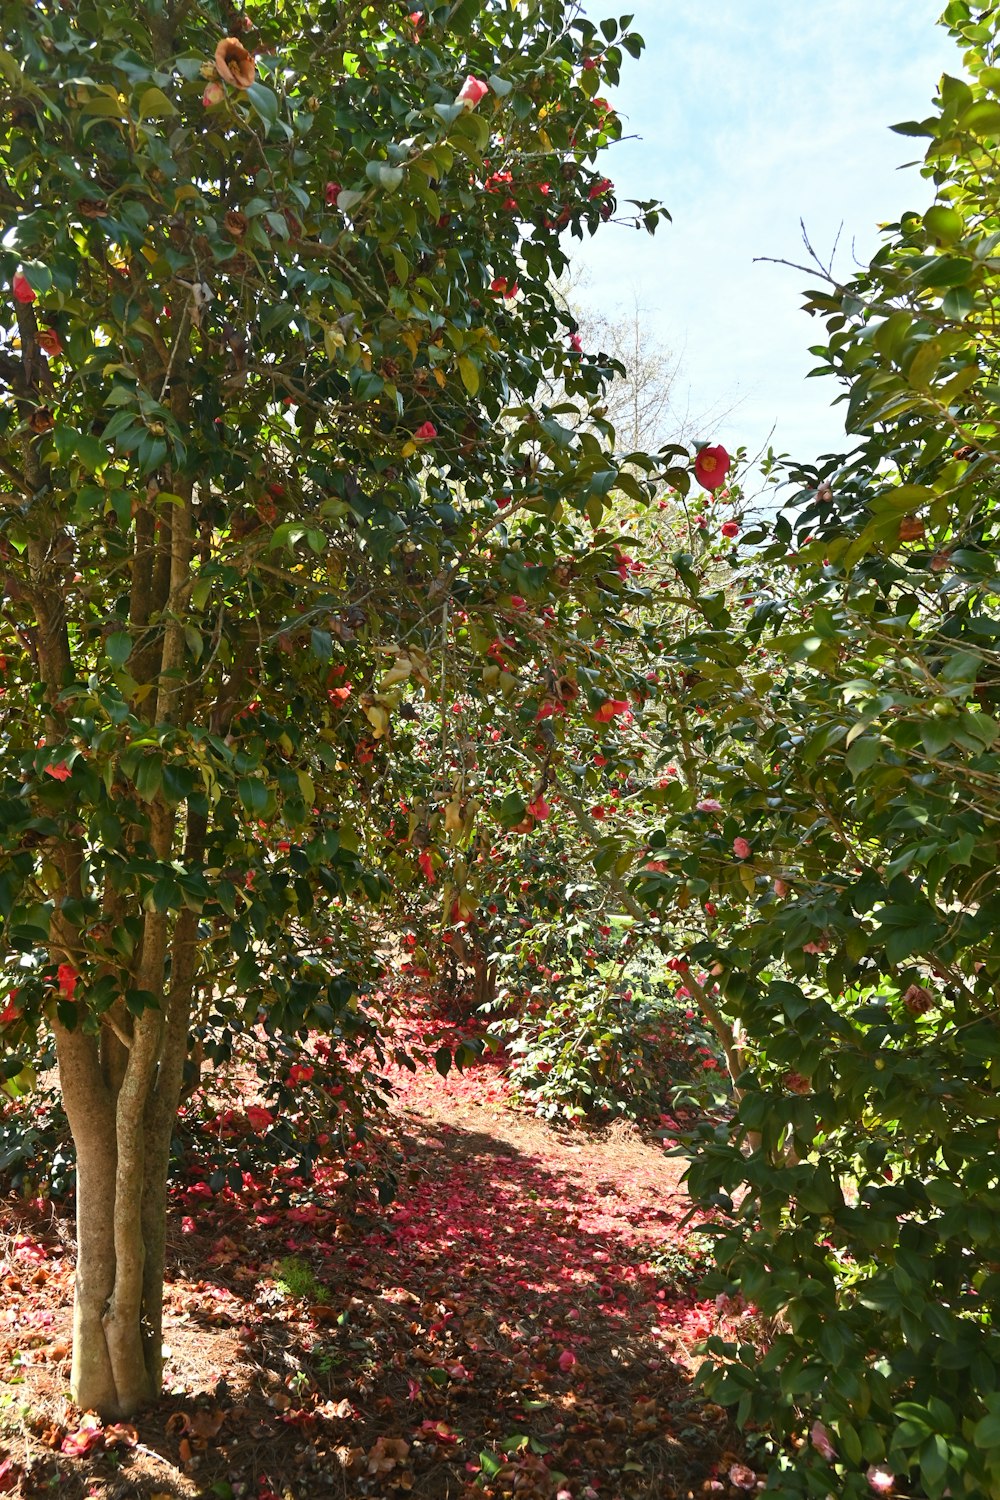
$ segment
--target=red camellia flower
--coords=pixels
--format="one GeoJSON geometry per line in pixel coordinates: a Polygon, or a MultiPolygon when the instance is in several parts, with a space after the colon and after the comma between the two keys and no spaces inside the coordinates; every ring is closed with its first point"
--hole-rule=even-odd
{"type": "Polygon", "coordinates": [[[735,537],[739,534],[740,528],[739,524],[734,521],[726,521],[721,528],[721,534],[726,537],[730,538],[735,537]]]}
{"type": "Polygon", "coordinates": [[[606,700],[595,712],[594,717],[597,722],[604,723],[608,722],[615,717],[628,712],[629,708],[627,700],[606,700]]]}
{"type": "Polygon", "coordinates": [[[413,441],[420,443],[429,442],[433,440],[437,437],[437,430],[432,422],[426,421],[417,428],[413,434],[413,441]]]}
{"type": "Polygon", "coordinates": [[[551,810],[544,797],[544,794],[540,794],[527,804],[527,810],[536,820],[543,821],[549,817],[551,810]]]}
{"type": "Polygon", "coordinates": [[[571,335],[569,342],[571,350],[576,353],[582,353],[582,340],[579,333],[575,333],[571,335]]]}
{"type": "Polygon", "coordinates": [[[60,991],[65,998],[72,1000],[74,996],[74,991],[79,975],[73,966],[67,963],[62,963],[57,970],[57,980],[60,991]]]}
{"type": "Polygon", "coordinates": [[[36,293],[21,271],[15,273],[12,283],[12,289],[15,300],[23,304],[32,304],[36,299],[36,293]]]}
{"type": "Polygon", "coordinates": [[[740,859],[747,859],[751,857],[752,853],[751,847],[748,841],[742,836],[737,836],[733,842],[733,850],[735,855],[740,859]]]}
{"type": "Polygon", "coordinates": [[[45,773],[57,780],[64,781],[69,778],[72,773],[70,769],[64,761],[54,765],[45,766],[45,773]]]}
{"type": "Polygon", "coordinates": [[[342,189],[340,184],[332,181],[326,184],[325,191],[325,199],[327,206],[335,207],[340,193],[342,189]]]}
{"type": "Polygon", "coordinates": [[[38,330],[38,344],[43,353],[50,357],[59,356],[64,350],[57,332],[48,326],[38,330]]]}
{"type": "Polygon", "coordinates": [[[468,75],[454,102],[463,105],[469,109],[474,109],[489,91],[488,84],[472,75],[468,75]]]}
{"type": "Polygon", "coordinates": [[[435,874],[431,855],[429,851],[425,850],[418,855],[418,861],[420,868],[429,884],[435,884],[435,874]]]}
{"type": "Polygon", "coordinates": [[[714,491],[723,487],[731,464],[731,459],[724,447],[720,445],[703,447],[696,456],[694,470],[696,479],[705,490],[714,491]]]}

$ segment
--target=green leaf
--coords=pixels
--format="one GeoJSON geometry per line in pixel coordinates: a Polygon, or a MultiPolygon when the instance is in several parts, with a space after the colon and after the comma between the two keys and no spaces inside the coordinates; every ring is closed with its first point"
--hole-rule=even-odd
{"type": "Polygon", "coordinates": [[[106,654],[114,666],[118,668],[124,667],[132,652],[133,646],[132,638],[127,632],[117,631],[108,637],[105,646],[106,654]]]}
{"type": "Polygon", "coordinates": [[[502,826],[509,829],[523,821],[527,814],[527,806],[523,797],[515,792],[511,792],[504,799],[499,810],[499,820],[502,826]]]}
{"type": "Polygon", "coordinates": [[[242,91],[248,99],[255,111],[268,128],[277,122],[279,111],[279,100],[273,91],[261,83],[255,81],[248,89],[242,91]]]}
{"type": "Polygon", "coordinates": [[[846,753],[845,758],[846,765],[854,778],[856,778],[875,763],[880,758],[882,750],[881,742],[875,738],[867,735],[855,739],[846,753]]]}
{"type": "Polygon", "coordinates": [[[451,1049],[447,1046],[443,1045],[436,1050],[434,1056],[434,1061],[436,1070],[442,1077],[446,1077],[451,1070],[452,1062],[452,1054],[451,1049]]]}
{"type": "Polygon", "coordinates": [[[943,204],[938,204],[931,207],[924,216],[924,222],[930,236],[941,246],[949,246],[957,242],[963,235],[965,228],[964,220],[956,210],[943,204]]]}
{"type": "Polygon", "coordinates": [[[958,122],[959,128],[967,130],[979,136],[989,136],[1000,134],[1000,103],[989,100],[979,100],[962,113],[958,122]]]}
{"type": "Polygon", "coordinates": [[[472,359],[464,355],[459,357],[458,364],[459,370],[463,384],[469,395],[474,397],[478,394],[480,383],[480,373],[478,367],[472,359]]]}
{"type": "Polygon", "coordinates": [[[153,119],[166,118],[178,113],[177,108],[162,90],[157,87],[152,87],[145,90],[139,99],[138,114],[140,119],[153,119]]]}
{"type": "Polygon", "coordinates": [[[241,778],[237,784],[237,791],[240,800],[246,811],[253,815],[258,817],[266,811],[268,804],[268,792],[266,787],[260,780],[253,778],[241,778]]]}
{"type": "Polygon", "coordinates": [[[973,1441],[976,1447],[983,1449],[994,1448],[1000,1448],[1000,1413],[995,1412],[982,1417],[977,1424],[973,1433],[973,1441]]]}

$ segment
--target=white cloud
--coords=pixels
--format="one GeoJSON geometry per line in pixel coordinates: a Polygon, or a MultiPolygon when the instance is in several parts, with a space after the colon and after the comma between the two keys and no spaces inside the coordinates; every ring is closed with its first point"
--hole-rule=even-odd
{"type": "MultiPolygon", "coordinates": [[[[685,351],[681,374],[694,414],[737,405],[709,439],[758,448],[776,424],[775,445],[806,459],[844,444],[834,384],[804,379],[815,362],[807,347],[822,340],[823,328],[801,313],[802,290],[817,282],[795,270],[754,262],[762,255],[803,261],[798,221],[803,218],[817,252],[826,256],[843,224],[839,268],[846,275],[854,242],[859,260],[866,261],[879,243],[876,226],[930,201],[933,189],[913,170],[900,175],[898,168],[917,154],[920,145],[888,130],[898,120],[926,116],[941,70],[960,71],[960,55],[936,20],[939,0],[835,0],[808,6],[800,0],[718,0],[708,9],[698,0],[636,0],[634,25],[648,46],[638,64],[625,59],[622,87],[610,96],[633,139],[610,152],[605,163],[622,199],[660,197],[674,216],[653,238],[610,227],[573,255],[587,277],[586,298],[609,306],[638,294],[663,342],[685,351]]],[[[594,19],[612,6],[589,0],[588,12],[594,19]]]]}

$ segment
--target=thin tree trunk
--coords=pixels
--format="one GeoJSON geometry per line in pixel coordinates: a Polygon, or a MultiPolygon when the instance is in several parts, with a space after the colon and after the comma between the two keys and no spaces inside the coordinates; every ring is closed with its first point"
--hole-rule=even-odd
{"type": "MultiPolygon", "coordinates": [[[[149,1007],[135,1022],[128,1042],[126,1067],[115,1099],[102,1071],[99,1039],[57,1025],[57,1044],[62,1090],[77,1151],[77,1269],[75,1290],[72,1394],[78,1405],[114,1420],[131,1415],[159,1394],[162,1369],[162,1300],[164,1273],[166,1196],[170,1140],[182,1079],[196,958],[197,916],[184,911],[176,923],[172,945],[172,978],[166,1012],[149,1007]]],[[[143,964],[153,964],[159,933],[148,932],[143,964]]]]}
{"type": "Polygon", "coordinates": [[[113,1223],[113,1209],[117,1164],[113,1101],[102,1077],[96,1039],[56,1026],[56,1040],[62,1093],[76,1148],[77,1259],[74,1299],[73,1351],[71,1385],[75,1400],[86,1409],[117,1410],[117,1388],[103,1329],[103,1314],[113,1290],[116,1262],[113,1223]]]}

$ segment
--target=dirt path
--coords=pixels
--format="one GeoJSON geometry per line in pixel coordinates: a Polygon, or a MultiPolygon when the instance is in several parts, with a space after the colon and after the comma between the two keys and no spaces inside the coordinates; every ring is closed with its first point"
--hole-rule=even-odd
{"type": "Polygon", "coordinates": [[[315,1500],[412,1494],[436,1500],[662,1500],[754,1489],[719,1410],[705,1406],[689,1386],[693,1344],[715,1327],[714,1310],[696,1302],[683,1280],[687,1203],[679,1181],[681,1164],[622,1128],[597,1136],[557,1131],[509,1108],[497,1066],[484,1063],[463,1074],[403,1073],[386,1144],[395,1154],[401,1191],[389,1207],[345,1219],[343,1200],[314,1190],[289,1204],[256,1183],[244,1194],[208,1200],[192,1185],[190,1211],[181,1215],[167,1300],[168,1396],[118,1449],[73,1458],[58,1451],[87,1428],[65,1397],[70,1278],[66,1225],[20,1225],[0,1260],[7,1301],[0,1324],[0,1465],[8,1457],[23,1496],[58,1491],[72,1500],[217,1496],[221,1500],[315,1500]],[[301,1284],[290,1287],[289,1257],[301,1284]]]}

